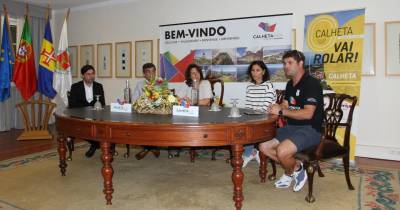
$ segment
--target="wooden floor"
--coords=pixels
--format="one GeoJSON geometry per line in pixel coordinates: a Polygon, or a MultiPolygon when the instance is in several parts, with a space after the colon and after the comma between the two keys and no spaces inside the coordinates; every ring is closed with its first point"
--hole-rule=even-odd
{"type": "MultiPolygon", "coordinates": [[[[17,137],[21,134],[23,130],[19,129],[13,129],[10,131],[0,132],[0,160],[10,159],[16,157],[30,154],[47,150],[57,147],[57,142],[54,140],[34,140],[16,141],[17,137]]],[[[54,133],[54,129],[55,128],[51,127],[51,132],[54,133]]]]}
{"type": "MultiPolygon", "coordinates": [[[[13,129],[10,131],[4,132],[0,132],[0,161],[3,160],[14,158],[19,156],[26,155],[47,150],[57,148],[57,144],[56,140],[43,140],[21,141],[17,141],[16,139],[22,132],[22,130],[13,129]]],[[[375,167],[396,168],[400,168],[400,161],[383,160],[377,159],[366,158],[356,157],[357,166],[361,168],[368,167],[375,167]]],[[[54,135],[55,132],[54,125],[49,128],[54,135]]]]}

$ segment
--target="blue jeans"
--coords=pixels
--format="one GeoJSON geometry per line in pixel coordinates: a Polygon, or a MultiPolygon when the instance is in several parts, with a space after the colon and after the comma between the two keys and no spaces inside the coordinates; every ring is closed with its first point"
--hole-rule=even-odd
{"type": "Polygon", "coordinates": [[[250,157],[248,156],[252,155],[253,151],[255,148],[256,147],[252,144],[250,145],[248,145],[244,147],[244,153],[243,153],[245,157],[250,157]]]}

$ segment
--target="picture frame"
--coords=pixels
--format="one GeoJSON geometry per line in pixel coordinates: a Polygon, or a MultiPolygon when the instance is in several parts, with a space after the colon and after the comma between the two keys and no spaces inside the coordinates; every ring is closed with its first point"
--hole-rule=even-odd
{"type": "Polygon", "coordinates": [[[128,41],[130,42],[119,42],[115,43],[115,77],[118,78],[131,78],[132,76],[132,42],[128,41]]]}
{"type": "Polygon", "coordinates": [[[389,21],[385,22],[385,75],[388,76],[400,76],[400,21],[389,21]]]}
{"type": "Polygon", "coordinates": [[[374,76],[376,73],[376,24],[374,23],[365,23],[364,34],[364,40],[363,59],[362,72],[362,76],[374,76]]]}
{"type": "Polygon", "coordinates": [[[70,66],[71,75],[73,78],[77,78],[78,77],[79,65],[79,46],[69,46],[68,48],[70,59],[71,68],[70,66]]]}
{"type": "Polygon", "coordinates": [[[157,51],[156,49],[157,55],[157,75],[159,76],[161,75],[160,68],[160,39],[157,39],[157,51]]]}
{"type": "Polygon", "coordinates": [[[141,40],[139,41],[135,41],[135,77],[137,78],[144,77],[142,69],[142,66],[146,63],[154,62],[153,61],[153,40],[141,40]]]}
{"type": "Polygon", "coordinates": [[[296,29],[292,29],[292,49],[295,50],[297,49],[296,40],[296,29]]]}
{"type": "Polygon", "coordinates": [[[113,65],[112,58],[112,43],[104,43],[102,44],[97,44],[97,76],[100,78],[112,78],[112,69],[113,65]]]}
{"type": "Polygon", "coordinates": [[[80,67],[82,67],[84,65],[92,65],[96,70],[94,59],[95,61],[94,49],[94,45],[90,44],[92,45],[82,45],[80,46],[79,55],[80,56],[79,63],[80,67]]]}

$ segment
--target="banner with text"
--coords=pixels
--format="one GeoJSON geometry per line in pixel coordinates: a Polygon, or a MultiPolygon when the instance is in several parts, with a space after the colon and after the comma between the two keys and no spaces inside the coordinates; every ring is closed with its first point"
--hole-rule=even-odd
{"type": "MultiPolygon", "coordinates": [[[[360,97],[360,85],[362,69],[365,9],[340,11],[309,15],[305,16],[304,45],[304,53],[306,57],[305,63],[306,69],[315,77],[320,79],[325,91],[332,91],[336,93],[344,93],[353,96],[360,97]]],[[[356,136],[352,130],[350,137],[350,160],[354,160],[356,140],[356,136]]],[[[342,106],[343,114],[342,122],[346,122],[350,106],[349,102],[345,101],[342,106]]],[[[336,135],[337,139],[342,145],[345,137],[345,128],[338,128],[336,135]]]]}
{"type": "Polygon", "coordinates": [[[192,63],[196,63],[202,67],[204,76],[208,78],[218,78],[222,79],[226,82],[243,82],[248,80],[246,72],[249,64],[255,60],[263,60],[268,66],[271,76],[271,80],[277,82],[288,81],[286,80],[281,59],[284,52],[292,48],[292,14],[283,14],[281,15],[276,15],[217,20],[188,23],[164,25],[160,25],[160,76],[167,79],[170,82],[183,82],[185,79],[185,71],[187,66],[192,63]]]}
{"type": "Polygon", "coordinates": [[[362,68],[364,27],[365,9],[358,9],[354,10],[341,11],[309,15],[305,16],[304,45],[304,51],[306,58],[305,65],[307,70],[314,76],[320,79],[325,90],[332,90],[337,93],[345,93],[350,95],[359,97],[360,89],[361,72],[362,68]]]}

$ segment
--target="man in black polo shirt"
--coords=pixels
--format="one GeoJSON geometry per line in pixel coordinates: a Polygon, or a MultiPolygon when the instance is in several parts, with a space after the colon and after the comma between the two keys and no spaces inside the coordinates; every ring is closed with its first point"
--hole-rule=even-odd
{"type": "Polygon", "coordinates": [[[275,104],[267,111],[272,114],[283,116],[287,119],[287,123],[284,127],[277,129],[277,134],[275,138],[260,145],[260,150],[268,157],[281,164],[285,171],[281,178],[274,183],[277,188],[286,188],[290,187],[293,180],[295,181],[293,191],[300,191],[307,179],[307,175],[302,163],[295,160],[295,154],[316,145],[320,142],[321,132],[321,128],[323,120],[323,99],[322,88],[319,81],[308,74],[304,69],[304,62],[305,58],[303,53],[296,50],[286,52],[283,56],[283,62],[285,74],[291,80],[286,84],[285,96],[281,105],[275,104]]]}

